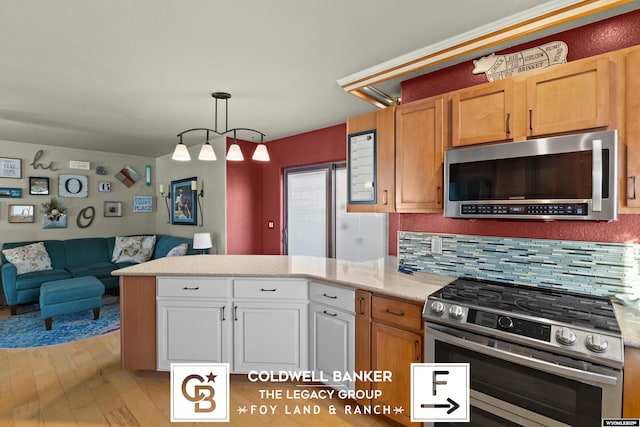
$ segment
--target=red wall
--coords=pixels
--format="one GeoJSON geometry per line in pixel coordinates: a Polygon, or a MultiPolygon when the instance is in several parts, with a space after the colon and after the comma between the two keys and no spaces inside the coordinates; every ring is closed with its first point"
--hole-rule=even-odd
{"type": "MultiPolygon", "coordinates": [[[[456,220],[444,217],[440,214],[389,214],[389,254],[397,255],[397,231],[423,231],[455,234],[478,235],[585,241],[618,242],[631,242],[640,243],[640,215],[620,215],[618,221],[607,223],[570,221],[542,222],[482,220],[456,220]]],[[[497,53],[511,53],[556,40],[564,41],[568,46],[568,61],[575,60],[623,48],[640,44],[640,11],[636,11],[523,44],[497,53]]],[[[473,64],[471,60],[460,64],[402,82],[401,87],[401,98],[403,103],[417,100],[486,82],[485,74],[472,75],[473,64]]]]}
{"type": "MultiPolygon", "coordinates": [[[[258,220],[262,214],[262,190],[259,185],[262,181],[262,163],[250,159],[257,144],[243,141],[238,141],[244,156],[245,160],[241,162],[227,161],[226,205],[227,235],[226,254],[259,254],[262,246],[261,233],[258,220]]],[[[227,151],[232,139],[227,138],[227,151]]]]}
{"type": "Polygon", "coordinates": [[[227,254],[283,254],[283,205],[282,182],[284,168],[346,160],[346,124],[338,125],[268,142],[267,145],[271,162],[263,163],[249,160],[256,144],[245,142],[242,146],[245,162],[227,162],[227,254]],[[274,229],[268,229],[268,221],[274,221],[274,229]]]}

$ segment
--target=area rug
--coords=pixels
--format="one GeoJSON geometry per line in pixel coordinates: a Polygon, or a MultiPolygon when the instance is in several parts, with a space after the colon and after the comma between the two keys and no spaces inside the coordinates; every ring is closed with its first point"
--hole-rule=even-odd
{"type": "Polygon", "coordinates": [[[44,323],[37,305],[30,307],[21,307],[22,311],[26,312],[5,318],[0,320],[0,348],[26,348],[60,344],[89,338],[120,329],[120,320],[119,297],[107,296],[103,301],[99,319],[94,321],[92,309],[66,315],[57,316],[53,317],[53,325],[51,331],[46,331],[44,323]]]}

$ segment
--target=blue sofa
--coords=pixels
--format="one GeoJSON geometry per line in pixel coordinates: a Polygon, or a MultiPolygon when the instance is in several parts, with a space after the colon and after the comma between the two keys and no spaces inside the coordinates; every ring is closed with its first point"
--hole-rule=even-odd
{"type": "MultiPolygon", "coordinates": [[[[16,311],[16,305],[21,304],[38,302],[41,284],[45,282],[75,277],[93,276],[99,279],[104,285],[106,290],[119,288],[119,278],[111,275],[111,271],[133,265],[131,262],[117,263],[111,262],[116,237],[98,237],[61,240],[44,240],[4,243],[2,249],[8,249],[22,246],[42,241],[51,259],[52,269],[17,275],[16,267],[12,264],[2,254],[1,279],[6,301],[10,308],[12,316],[16,311]]],[[[164,258],[172,248],[184,243],[188,243],[187,255],[197,254],[192,247],[193,239],[157,234],[152,259],[164,258]]]]}

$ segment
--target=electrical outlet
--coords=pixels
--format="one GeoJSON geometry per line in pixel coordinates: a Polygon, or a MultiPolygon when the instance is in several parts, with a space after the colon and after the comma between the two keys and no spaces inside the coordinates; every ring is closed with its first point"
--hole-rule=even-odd
{"type": "Polygon", "coordinates": [[[434,236],[432,237],[431,238],[431,253],[434,254],[442,254],[442,240],[440,237],[434,236]]]}

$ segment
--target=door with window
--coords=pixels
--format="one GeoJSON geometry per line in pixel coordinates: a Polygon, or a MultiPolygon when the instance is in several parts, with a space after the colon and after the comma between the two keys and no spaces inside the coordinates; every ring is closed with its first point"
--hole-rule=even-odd
{"type": "Polygon", "coordinates": [[[346,212],[347,200],[347,179],[346,166],[343,162],[284,169],[285,254],[328,257],[354,261],[361,261],[379,258],[388,255],[388,215],[383,213],[350,213],[346,212]]]}

